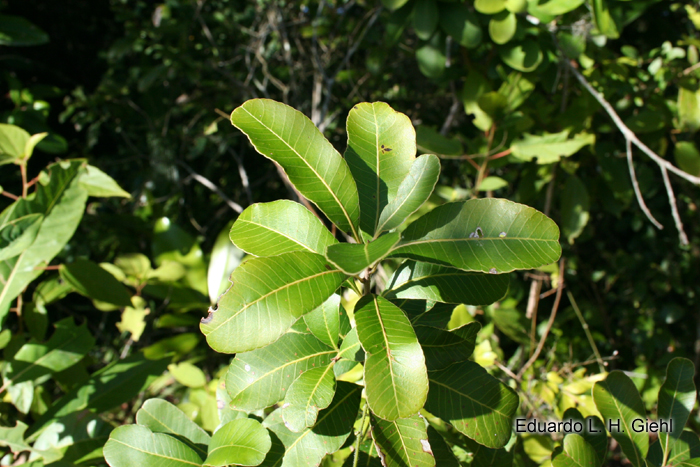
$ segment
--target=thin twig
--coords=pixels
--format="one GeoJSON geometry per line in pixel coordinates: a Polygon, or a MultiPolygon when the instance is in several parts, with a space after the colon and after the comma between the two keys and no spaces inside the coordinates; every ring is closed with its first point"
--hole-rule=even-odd
{"type": "Polygon", "coordinates": [[[680,245],[688,245],[689,241],[684,229],[678,210],[677,204],[668,174],[668,172],[665,166],[661,166],[661,170],[671,209],[674,220],[678,230],[680,245]]]}
{"type": "Polygon", "coordinates": [[[13,194],[6,191],[2,191],[0,194],[14,200],[20,199],[19,198],[18,196],[13,194]]]}
{"type": "Polygon", "coordinates": [[[182,166],[189,172],[191,177],[198,182],[218,195],[226,202],[231,209],[240,214],[243,210],[243,207],[226,196],[221,189],[208,179],[201,175],[197,173],[188,165],[181,161],[177,162],[182,166]]]}
{"type": "Polygon", "coordinates": [[[570,291],[567,291],[567,295],[578,318],[582,326],[596,358],[601,373],[605,372],[605,368],[606,364],[604,362],[591,333],[589,327],[582,314],[573,296],[570,291]]]}
{"type": "Polygon", "coordinates": [[[555,320],[561,299],[564,281],[564,271],[565,259],[562,258],[559,263],[560,269],[560,274],[557,292],[550,316],[543,334],[534,353],[519,371],[517,375],[517,379],[520,380],[529,367],[537,360],[544,346],[546,340],[555,320]]]}
{"type": "Polygon", "coordinates": [[[28,189],[27,182],[27,175],[26,162],[21,164],[20,163],[20,167],[22,182],[22,198],[26,198],[27,196],[28,189]]]}
{"type": "Polygon", "coordinates": [[[252,193],[249,182],[249,179],[241,158],[234,150],[229,148],[229,150],[237,164],[240,178],[241,178],[241,182],[246,192],[247,198],[249,204],[253,204],[253,200],[252,193]]]}
{"type": "Polygon", "coordinates": [[[360,445],[363,437],[364,437],[364,427],[366,418],[368,414],[368,402],[366,402],[363,410],[359,432],[358,431],[356,442],[354,448],[355,450],[353,462],[353,467],[357,467],[358,465],[360,449],[360,445]]]}
{"type": "Polygon", "coordinates": [[[632,153],[632,144],[630,140],[626,138],[626,149],[627,159],[630,175],[637,200],[642,210],[650,221],[659,229],[663,229],[663,225],[658,222],[653,216],[644,201],[638,182],[633,164],[632,153]]]}

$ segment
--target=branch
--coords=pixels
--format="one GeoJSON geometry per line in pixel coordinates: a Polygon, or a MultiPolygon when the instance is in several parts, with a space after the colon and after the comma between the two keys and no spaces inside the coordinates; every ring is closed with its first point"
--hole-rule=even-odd
{"type": "Polygon", "coordinates": [[[632,145],[630,140],[626,138],[626,146],[627,160],[630,174],[636,197],[640,206],[640,207],[650,221],[659,229],[663,229],[663,225],[661,224],[655,219],[646,205],[641,192],[636,176],[632,158],[632,145]]]}
{"type": "Polygon", "coordinates": [[[192,178],[221,197],[228,205],[231,209],[240,214],[243,210],[242,206],[232,200],[226,195],[225,195],[221,189],[208,179],[201,175],[197,173],[188,165],[181,161],[177,162],[184,167],[190,174],[192,178]]]}
{"type": "Polygon", "coordinates": [[[639,140],[635,133],[626,126],[609,102],[605,99],[603,95],[593,88],[583,75],[573,66],[569,60],[563,59],[564,62],[577,79],[583,86],[599,103],[604,108],[623,135],[628,145],[633,144],[639,148],[659,166],[661,170],[672,211],[675,224],[679,233],[679,237],[681,245],[688,245],[688,238],[684,231],[683,226],[678,211],[677,204],[668,175],[668,171],[672,172],[696,185],[700,185],[700,178],[689,174],[683,171],[659,156],[647,146],[639,140]]]}

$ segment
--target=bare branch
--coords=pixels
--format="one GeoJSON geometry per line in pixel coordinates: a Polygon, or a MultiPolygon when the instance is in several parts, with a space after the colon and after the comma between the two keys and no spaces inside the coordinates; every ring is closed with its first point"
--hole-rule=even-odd
{"type": "Polygon", "coordinates": [[[190,174],[192,178],[221,197],[228,205],[231,209],[240,214],[243,210],[242,206],[232,200],[226,195],[224,194],[222,190],[207,178],[197,173],[188,165],[181,161],[178,161],[180,165],[184,167],[190,174]]]}
{"type": "Polygon", "coordinates": [[[689,241],[684,229],[678,210],[677,204],[670,180],[665,166],[661,166],[661,170],[664,182],[672,212],[673,217],[679,234],[679,240],[682,246],[688,245],[689,241]]]}
{"type": "Polygon", "coordinates": [[[640,207],[650,221],[659,229],[663,229],[663,225],[661,224],[655,219],[646,205],[640,189],[633,164],[632,155],[632,145],[630,140],[626,138],[626,146],[627,160],[630,174],[636,197],[640,206],[640,207]]]}

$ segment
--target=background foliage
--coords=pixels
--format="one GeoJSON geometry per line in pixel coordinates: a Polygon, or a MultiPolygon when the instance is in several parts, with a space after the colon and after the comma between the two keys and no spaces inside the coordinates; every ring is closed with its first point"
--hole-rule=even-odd
{"type": "MultiPolygon", "coordinates": [[[[698,66],[700,7],[696,2],[640,0],[458,1],[412,0],[295,2],[226,0],[149,2],[133,0],[50,2],[29,0],[3,2],[0,18],[2,122],[19,126],[31,134],[48,133],[24,164],[0,166],[0,187],[9,195],[22,196],[21,165],[39,190],[52,186],[39,174],[58,159],[88,161],[46,170],[53,180],[59,171],[74,178],[76,231],[66,228],[65,241],[22,287],[21,301],[2,302],[3,392],[1,416],[5,465],[30,461],[25,446],[42,462],[101,464],[103,444],[115,426],[134,422],[145,399],[156,397],[171,401],[204,430],[212,432],[227,416],[217,405],[219,386],[231,357],[210,350],[196,326],[227,285],[225,279],[244,255],[227,240],[231,222],[250,203],[299,198],[274,164],[256,155],[245,137],[227,122],[229,112],[249,98],[269,96],[306,113],[340,152],[346,147],[346,113],[358,102],[384,101],[409,116],[416,128],[418,152],[439,154],[443,170],[427,209],[453,200],[497,196],[530,205],[550,215],[562,229],[563,264],[511,275],[509,296],[495,305],[447,310],[450,329],[477,320],[481,325],[472,359],[519,392],[522,416],[557,417],[576,404],[583,417],[596,414],[591,387],[604,371],[625,370],[640,393],[646,413],[654,413],[668,363],[680,356],[700,364],[698,187],[670,173],[679,213],[675,221],[659,166],[635,145],[633,162],[640,193],[664,230],[657,229],[639,207],[627,161],[625,136],[577,77],[577,73],[603,95],[626,126],[656,154],[693,176],[700,177],[698,66]],[[36,361],[42,354],[61,362],[17,377],[19,361],[36,361]],[[89,183],[90,166],[117,181],[89,183]],[[55,353],[65,341],[73,342],[69,356],[55,353]],[[687,243],[679,236],[678,223],[683,222],[687,243]]],[[[507,452],[520,466],[548,461],[555,445],[546,437],[521,437],[507,452]]],[[[479,447],[446,430],[443,434],[463,462],[479,464],[479,447]]],[[[620,448],[610,443],[609,462],[621,460],[620,448]]],[[[693,409],[688,426],[697,433],[700,420],[693,409]]],[[[14,201],[2,196],[2,209],[14,201]]]]}

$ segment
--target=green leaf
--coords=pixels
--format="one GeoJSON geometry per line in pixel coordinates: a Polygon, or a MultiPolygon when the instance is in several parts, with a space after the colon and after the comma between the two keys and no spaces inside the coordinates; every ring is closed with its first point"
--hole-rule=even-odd
{"type": "Polygon", "coordinates": [[[42,30],[32,23],[21,17],[10,15],[0,15],[0,46],[32,46],[44,44],[49,41],[49,36],[42,30]]]}
{"type": "Polygon", "coordinates": [[[388,104],[381,102],[356,104],[350,111],[347,120],[348,145],[345,154],[347,163],[357,184],[360,206],[360,228],[371,236],[375,234],[379,216],[386,205],[396,197],[400,185],[408,173],[415,159],[416,149],[416,137],[414,128],[407,116],[391,108],[388,104]]]}
{"type": "Polygon", "coordinates": [[[407,315],[412,325],[422,325],[434,327],[441,329],[446,329],[455,308],[454,304],[437,303],[433,301],[401,299],[391,299],[392,303],[401,308],[407,315]]]}
{"type": "Polygon", "coordinates": [[[343,341],[337,356],[349,360],[356,362],[361,362],[365,360],[365,355],[357,334],[357,328],[353,328],[347,335],[343,341]]]}
{"type": "Polygon", "coordinates": [[[614,371],[609,373],[605,380],[595,383],[592,394],[596,407],[605,420],[620,420],[620,431],[612,431],[611,435],[620,445],[624,454],[635,467],[645,467],[645,459],[649,445],[649,438],[647,433],[635,433],[632,429],[632,423],[634,419],[646,419],[644,404],[632,380],[621,371],[614,371]]]}
{"type": "Polygon", "coordinates": [[[476,71],[470,71],[465,80],[465,83],[461,93],[461,99],[463,103],[466,114],[475,116],[472,122],[477,128],[483,131],[487,131],[491,128],[493,121],[489,115],[479,105],[479,100],[483,95],[492,91],[489,81],[483,75],[476,71]]]}
{"type": "Polygon", "coordinates": [[[12,220],[5,225],[0,230],[0,261],[15,257],[19,255],[30,246],[35,239],[37,235],[43,219],[43,215],[39,213],[34,214],[29,214],[12,220]]]}
{"type": "Polygon", "coordinates": [[[30,436],[34,438],[55,421],[61,417],[84,409],[94,413],[101,413],[133,399],[167,368],[170,358],[151,360],[145,359],[142,355],[137,354],[116,362],[103,368],[92,375],[89,380],[70,391],[61,398],[54,402],[50,409],[40,417],[30,429],[30,436]]]}
{"type": "Polygon", "coordinates": [[[337,294],[333,294],[320,306],[303,317],[304,321],[311,332],[315,337],[325,344],[336,349],[338,348],[338,340],[340,332],[340,318],[342,314],[340,310],[341,304],[341,297],[337,294]]]}
{"type": "Polygon", "coordinates": [[[384,235],[368,243],[357,244],[345,243],[339,243],[328,247],[326,251],[326,257],[330,263],[348,275],[357,275],[364,270],[373,266],[379,261],[383,259],[390,253],[392,249],[398,242],[401,236],[399,232],[393,232],[384,235]]]}
{"type": "MultiPolygon", "coordinates": [[[[693,458],[700,458],[700,439],[697,434],[689,431],[684,431],[676,441],[671,450],[671,454],[668,458],[666,465],[678,465],[679,462],[693,458]]],[[[663,467],[663,451],[660,443],[657,439],[650,447],[646,462],[651,466],[658,467],[663,467]]]]}
{"type": "Polygon", "coordinates": [[[595,24],[600,33],[601,33],[610,39],[618,39],[620,35],[620,28],[611,15],[606,0],[592,0],[592,11],[595,24]]]}
{"type": "Polygon", "coordinates": [[[447,59],[445,53],[445,41],[441,34],[438,33],[433,35],[429,41],[417,49],[415,54],[419,67],[420,72],[428,78],[437,79],[441,78],[445,72],[447,63],[447,59]]]}
{"type": "Polygon", "coordinates": [[[420,125],[415,128],[416,132],[417,147],[421,152],[446,156],[459,156],[463,154],[463,148],[461,142],[455,138],[449,138],[442,135],[430,126],[420,125]]]}
{"type": "Polygon", "coordinates": [[[332,364],[324,367],[313,368],[302,373],[291,385],[285,397],[285,401],[281,413],[286,425],[291,431],[299,432],[315,424],[319,410],[324,409],[329,406],[335,393],[336,385],[332,364]]]}
{"type": "Polygon", "coordinates": [[[511,40],[515,34],[517,27],[517,19],[515,14],[506,10],[504,10],[491,18],[489,22],[489,34],[494,43],[502,45],[505,44],[511,40]]]}
{"type": "Polygon", "coordinates": [[[201,334],[189,333],[182,333],[171,337],[162,338],[155,343],[143,349],[144,355],[151,360],[160,359],[171,353],[178,355],[185,355],[194,349],[197,345],[201,337],[201,334]]]}
{"type": "Polygon", "coordinates": [[[600,466],[604,463],[608,450],[608,439],[603,421],[597,416],[589,416],[584,418],[578,409],[574,408],[569,408],[563,414],[562,421],[570,420],[568,419],[579,421],[584,425],[584,431],[580,434],[588,444],[593,447],[598,461],[595,465],[600,466]],[[591,428],[598,431],[588,431],[591,428]]]}
{"type": "Polygon", "coordinates": [[[678,99],[678,106],[679,126],[682,131],[696,132],[700,127],[700,90],[690,89],[681,86],[679,90],[678,99]]]}
{"type": "Polygon", "coordinates": [[[415,332],[425,356],[426,364],[429,371],[439,370],[447,367],[454,363],[465,361],[469,359],[473,352],[475,347],[475,337],[470,341],[465,340],[457,334],[448,331],[426,326],[414,326],[415,332]]]}
{"type": "Polygon", "coordinates": [[[84,160],[72,160],[49,165],[45,172],[47,180],[38,183],[36,193],[16,201],[0,213],[0,231],[8,224],[16,219],[32,214],[42,214],[44,219],[32,244],[19,256],[0,262],[0,282],[2,286],[0,293],[0,324],[3,322],[12,301],[36,278],[43,272],[40,267],[46,264],[58,254],[73,235],[82,217],[87,196],[87,192],[79,186],[79,177],[83,170],[84,160]]]}
{"type": "Polygon", "coordinates": [[[271,257],[249,259],[239,266],[231,276],[232,286],[219,302],[218,310],[202,321],[200,328],[207,338],[209,345],[217,351],[225,353],[235,353],[249,351],[269,344],[275,341],[301,316],[319,306],[335,292],[345,279],[345,275],[327,264],[325,258],[314,253],[297,251],[271,257]]]}
{"type": "Polygon", "coordinates": [[[389,466],[432,467],[436,465],[428,438],[425,421],[419,414],[410,417],[393,421],[389,421],[373,418],[371,433],[383,465],[389,466]]]}
{"type": "Polygon", "coordinates": [[[673,420],[674,429],[671,433],[659,432],[659,441],[667,458],[669,458],[676,441],[681,435],[696,402],[696,390],[694,382],[695,370],[694,365],[690,360],[682,358],[674,358],[667,366],[665,381],[659,390],[657,416],[658,420],[673,420]]]}
{"type": "Polygon", "coordinates": [[[561,226],[562,232],[570,244],[573,244],[575,239],[582,233],[589,219],[590,199],[585,185],[576,175],[570,175],[565,184],[561,200],[561,226]]]}
{"type": "Polygon", "coordinates": [[[258,421],[247,418],[240,418],[227,423],[216,431],[212,437],[207,458],[204,462],[204,466],[223,467],[231,465],[252,466],[260,465],[264,460],[271,447],[271,439],[268,431],[258,421]]]}
{"type": "Polygon", "coordinates": [[[276,410],[264,420],[263,425],[275,433],[284,446],[283,460],[281,454],[271,452],[261,466],[266,467],[295,467],[318,466],[326,454],[332,453],[341,448],[351,433],[359,408],[362,387],[346,382],[338,382],[336,393],[330,406],[319,413],[316,425],[299,433],[293,432],[286,427],[280,409],[276,410]]]}
{"type": "Polygon", "coordinates": [[[506,200],[489,198],[450,203],[438,207],[412,223],[404,230],[402,240],[392,253],[390,257],[400,257],[449,266],[468,271],[477,271],[501,274],[515,270],[536,268],[557,261],[562,251],[558,241],[560,231],[553,221],[533,208],[506,200]]]}
{"type": "Polygon", "coordinates": [[[425,408],[432,414],[439,417],[453,425],[455,429],[479,443],[490,448],[501,448],[510,440],[513,418],[518,406],[518,397],[514,391],[489,374],[479,364],[469,361],[455,364],[445,369],[429,372],[430,388],[425,408]]]}
{"type": "Polygon", "coordinates": [[[674,156],[677,164],[680,169],[694,176],[700,176],[700,152],[693,142],[681,141],[676,143],[674,150],[674,156]]]}
{"type": "Polygon", "coordinates": [[[351,232],[356,239],[360,238],[357,228],[360,216],[360,208],[356,186],[346,162],[309,119],[300,112],[284,104],[267,99],[253,99],[246,102],[231,114],[231,123],[245,133],[258,152],[280,164],[301,194],[316,204],[327,217],[342,230],[351,232]]]}
{"type": "Polygon", "coordinates": [[[438,433],[436,429],[429,425],[428,425],[427,430],[428,438],[433,455],[435,458],[436,465],[442,467],[460,467],[460,464],[455,457],[451,448],[447,444],[442,436],[438,433]]]}
{"type": "Polygon", "coordinates": [[[28,427],[24,422],[17,421],[14,427],[0,427],[0,446],[9,448],[11,452],[16,453],[32,450],[31,446],[24,440],[24,434],[28,427]]]}
{"type": "Polygon", "coordinates": [[[59,269],[60,276],[66,282],[75,290],[82,295],[98,301],[105,302],[121,307],[126,307],[131,305],[131,295],[127,289],[111,274],[92,261],[79,258],[68,264],[62,264],[59,269]]]}
{"type": "Polygon", "coordinates": [[[109,439],[105,445],[103,451],[105,459],[111,467],[125,467],[157,465],[163,467],[179,467],[202,466],[202,460],[195,450],[183,442],[174,437],[161,433],[153,433],[148,428],[138,425],[128,425],[118,427],[112,432],[109,439]]]}
{"type": "Polygon", "coordinates": [[[424,40],[428,40],[436,30],[439,18],[439,14],[437,2],[433,0],[416,0],[413,20],[414,30],[419,39],[424,40]]]}
{"type": "Polygon", "coordinates": [[[40,343],[33,340],[23,345],[7,363],[4,373],[4,385],[8,386],[31,380],[69,368],[83,358],[96,342],[87,327],[86,323],[80,326],[75,326],[72,318],[66,318],[55,323],[56,330],[46,343],[40,343]]]}
{"type": "Polygon", "coordinates": [[[226,388],[232,400],[232,407],[239,410],[255,410],[268,407],[285,399],[286,393],[297,377],[312,368],[328,365],[338,352],[322,343],[312,335],[289,332],[273,344],[251,352],[239,353],[232,362],[226,375],[226,388]]]}
{"type": "Polygon", "coordinates": [[[493,176],[489,176],[484,178],[478,188],[478,192],[495,191],[508,186],[508,182],[500,177],[493,176]]]}
{"type": "Polygon", "coordinates": [[[568,157],[578,152],[584,147],[596,143],[594,134],[580,133],[569,139],[570,130],[565,130],[559,133],[546,133],[541,136],[538,136],[525,133],[524,138],[516,141],[511,146],[512,155],[517,158],[524,161],[530,161],[537,157],[538,164],[548,164],[559,161],[563,157],[568,157]]]}
{"type": "Polygon", "coordinates": [[[225,292],[230,285],[229,278],[231,274],[244,258],[245,253],[233,244],[229,238],[229,229],[227,228],[221,231],[215,240],[207,272],[207,281],[210,303],[216,303],[219,296],[225,292]]]}
{"type": "Polygon", "coordinates": [[[521,42],[511,42],[499,48],[499,54],[501,58],[507,65],[516,70],[523,72],[529,72],[533,71],[539,66],[542,61],[544,56],[542,51],[537,42],[531,39],[526,39],[521,42]]]}
{"type": "Polygon", "coordinates": [[[206,457],[207,453],[207,447],[210,443],[211,437],[198,425],[188,418],[184,412],[166,400],[160,399],[148,399],[138,411],[136,415],[136,423],[149,429],[155,433],[162,433],[175,435],[191,442],[194,450],[198,452],[201,457],[206,457]]]}
{"type": "Polygon", "coordinates": [[[554,456],[551,464],[555,467],[589,467],[597,465],[599,463],[594,449],[581,435],[573,434],[568,434],[564,437],[563,450],[559,454],[554,456]]]}
{"type": "Polygon", "coordinates": [[[190,363],[186,362],[183,362],[178,364],[171,364],[168,366],[168,370],[178,383],[191,388],[196,388],[203,387],[206,383],[206,376],[202,370],[190,363]]]}
{"type": "Polygon", "coordinates": [[[504,297],[509,287],[509,276],[505,274],[497,275],[467,272],[452,268],[423,262],[405,261],[395,272],[389,281],[384,296],[390,299],[425,299],[448,303],[476,305],[488,305],[495,302],[504,297]]]}
{"type": "Polygon", "coordinates": [[[381,0],[382,4],[388,9],[392,11],[396,10],[400,8],[408,2],[408,0],[381,0]]]}
{"type": "Polygon", "coordinates": [[[467,48],[475,48],[481,43],[482,35],[482,30],[477,17],[469,8],[466,4],[460,3],[440,3],[440,25],[443,30],[457,41],[461,45],[467,48]]]}
{"type": "Polygon", "coordinates": [[[422,155],[413,162],[409,172],[401,183],[395,197],[382,209],[377,226],[376,232],[394,229],[402,224],[408,217],[419,209],[429,198],[439,178],[440,170],[440,163],[438,157],[434,155],[422,155]]]}
{"type": "Polygon", "coordinates": [[[477,11],[481,13],[490,15],[498,13],[505,9],[506,4],[508,0],[475,0],[474,6],[477,11]]]}
{"type": "Polygon", "coordinates": [[[11,385],[7,390],[10,401],[21,414],[28,414],[34,401],[34,397],[35,387],[33,381],[29,380],[30,381],[25,381],[11,385]]]}
{"type": "Polygon", "coordinates": [[[417,338],[409,321],[401,309],[382,297],[367,295],[360,299],[355,306],[355,319],[361,344],[367,354],[364,366],[364,378],[369,406],[375,415],[386,420],[394,420],[408,417],[418,412],[424,405],[428,388],[428,379],[424,356],[417,338]]]}
{"type": "Polygon", "coordinates": [[[295,251],[309,251],[324,255],[327,246],[338,243],[321,221],[306,208],[300,204],[289,200],[279,200],[274,202],[253,204],[244,210],[233,225],[230,234],[231,241],[241,249],[255,256],[275,256],[283,253],[295,251]]]}
{"type": "MultiPolygon", "coordinates": [[[[31,136],[27,131],[17,126],[8,124],[0,123],[0,165],[8,163],[19,163],[25,156],[25,147],[31,136]]],[[[0,27],[2,27],[2,20],[4,16],[0,15],[0,27]]],[[[0,43],[2,42],[2,30],[0,29],[0,43]]]]}
{"type": "Polygon", "coordinates": [[[80,178],[80,185],[87,190],[89,196],[102,197],[116,197],[131,198],[131,194],[122,189],[114,179],[99,169],[87,164],[86,171],[80,178]]]}
{"type": "Polygon", "coordinates": [[[547,2],[539,5],[537,5],[537,11],[543,14],[554,16],[562,15],[574,10],[580,6],[585,3],[585,0],[551,0],[547,2]]]}

